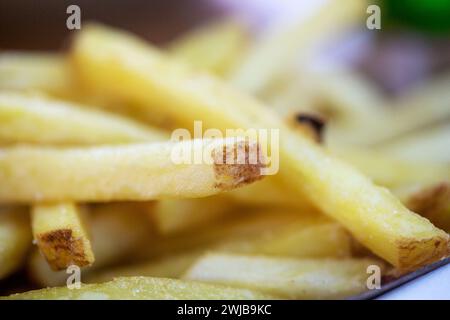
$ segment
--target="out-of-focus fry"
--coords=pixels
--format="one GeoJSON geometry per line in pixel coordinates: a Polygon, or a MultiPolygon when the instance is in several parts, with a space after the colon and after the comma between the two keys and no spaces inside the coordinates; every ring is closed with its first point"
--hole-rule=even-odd
{"type": "Polygon", "coordinates": [[[416,130],[425,128],[430,125],[437,124],[450,117],[450,93],[448,89],[450,85],[450,75],[444,75],[411,89],[401,97],[396,100],[380,116],[366,123],[366,128],[364,134],[364,144],[369,145],[373,145],[387,142],[391,139],[410,133],[416,130]],[[379,129],[382,125],[382,130],[379,129]]]}
{"type": "Polygon", "coordinates": [[[64,57],[58,54],[46,53],[9,52],[0,54],[0,90],[12,90],[19,91],[34,92],[38,91],[62,98],[67,98],[72,96],[74,84],[71,79],[70,68],[66,62],[64,57]]]}
{"type": "Polygon", "coordinates": [[[195,199],[170,199],[158,201],[151,212],[151,216],[154,220],[156,225],[161,233],[166,234],[183,231],[207,225],[207,224],[219,219],[232,211],[233,207],[232,199],[219,195],[211,197],[195,199]]]}
{"type": "Polygon", "coordinates": [[[242,54],[247,43],[247,32],[243,24],[233,20],[226,20],[208,24],[185,34],[175,40],[169,47],[169,53],[189,64],[197,68],[214,73],[221,76],[226,75],[236,64],[237,60],[242,54]]]}
{"type": "Polygon", "coordinates": [[[331,0],[324,3],[315,3],[316,7],[312,10],[302,11],[302,15],[293,22],[287,25],[276,26],[264,34],[243,58],[243,62],[236,68],[236,72],[230,77],[234,85],[248,92],[257,93],[263,90],[283,71],[291,66],[300,53],[305,56],[326,39],[331,39],[344,30],[355,26],[363,19],[366,9],[365,1],[341,1],[331,0]]]}
{"type": "MultiPolygon", "coordinates": [[[[116,264],[124,260],[130,260],[148,246],[154,236],[154,232],[147,216],[149,205],[148,203],[127,203],[112,203],[95,205],[89,210],[90,214],[89,225],[91,233],[91,241],[95,258],[95,263],[91,266],[82,269],[82,281],[93,271],[116,264]]],[[[64,271],[55,272],[48,265],[44,258],[36,251],[31,256],[28,266],[29,272],[31,277],[34,282],[42,286],[58,286],[64,284],[69,275],[64,271]]]]}
{"type": "Polygon", "coordinates": [[[94,284],[82,285],[80,289],[72,290],[66,287],[52,288],[30,291],[24,293],[12,295],[2,299],[42,299],[46,300],[59,299],[98,300],[115,300],[120,299],[127,300],[131,299],[136,300],[149,300],[153,299],[158,300],[173,300],[177,299],[184,300],[196,300],[207,299],[216,300],[259,299],[277,299],[277,296],[261,293],[253,290],[232,288],[225,286],[170,279],[161,278],[133,277],[118,278],[110,282],[99,284],[94,284]]]}
{"type": "Polygon", "coordinates": [[[335,152],[344,159],[370,177],[378,184],[391,188],[398,188],[406,185],[425,184],[441,181],[443,179],[450,179],[450,167],[441,164],[419,161],[408,161],[376,151],[356,149],[347,149],[337,150],[336,148],[335,152]]]}
{"type": "Polygon", "coordinates": [[[380,145],[377,149],[381,152],[389,154],[407,161],[425,161],[431,163],[437,163],[450,164],[450,150],[449,146],[450,136],[450,125],[443,126],[412,133],[394,140],[386,144],[380,145]]]}
{"type": "Polygon", "coordinates": [[[37,147],[11,147],[0,151],[0,202],[67,201],[147,200],[169,197],[202,197],[233,189],[262,178],[261,171],[264,161],[261,155],[255,157],[255,163],[249,163],[250,153],[260,148],[254,142],[230,138],[228,139],[196,140],[177,142],[65,149],[37,147]],[[197,164],[194,160],[178,163],[176,156],[179,152],[191,155],[203,155],[203,161],[197,164]],[[228,153],[233,157],[233,164],[223,161],[228,153]],[[242,155],[245,163],[237,163],[242,155]]]}
{"type": "Polygon", "coordinates": [[[448,234],[434,227],[429,221],[410,211],[387,190],[379,187],[352,167],[334,158],[313,142],[285,127],[269,109],[252,98],[238,92],[205,74],[196,74],[186,67],[173,62],[158,51],[126,33],[112,31],[102,27],[83,27],[73,49],[72,58],[80,76],[89,86],[113,95],[138,101],[150,108],[164,112],[166,116],[190,127],[194,120],[202,119],[205,127],[225,130],[231,128],[280,128],[280,171],[278,176],[301,197],[305,196],[321,209],[344,225],[361,243],[383,258],[402,270],[411,270],[446,256],[449,238],[448,234]]]}
{"type": "Polygon", "coordinates": [[[7,93],[0,93],[0,143],[27,143],[72,144],[97,144],[120,143],[139,141],[160,141],[167,140],[168,136],[161,131],[149,128],[124,118],[100,111],[92,110],[73,104],[61,101],[46,99],[34,96],[29,96],[7,93]]]}
{"type": "Polygon", "coordinates": [[[80,208],[71,203],[59,203],[57,204],[43,204],[34,206],[32,212],[32,227],[33,235],[41,253],[45,258],[53,270],[61,270],[65,269],[71,265],[76,265],[80,267],[91,265],[95,260],[88,231],[86,228],[85,215],[80,208]]]}
{"type": "Polygon", "coordinates": [[[339,225],[335,223],[324,221],[320,219],[303,219],[278,228],[268,228],[265,230],[261,230],[260,234],[247,237],[231,239],[227,239],[218,243],[213,249],[228,252],[254,254],[260,254],[291,257],[347,257],[351,256],[352,244],[352,240],[348,233],[339,225]]]}
{"type": "Polygon", "coordinates": [[[303,259],[277,258],[261,256],[251,256],[210,253],[199,259],[186,273],[183,278],[187,279],[228,285],[256,290],[293,299],[334,299],[347,297],[366,291],[367,267],[371,265],[378,265],[383,271],[383,264],[377,260],[361,259],[303,259]]]}
{"type": "Polygon", "coordinates": [[[189,252],[166,256],[143,263],[135,264],[109,269],[105,271],[101,271],[88,275],[87,279],[87,283],[94,283],[110,281],[118,277],[141,276],[173,278],[179,278],[196,260],[201,255],[201,251],[187,251],[189,252]]]}
{"type": "Polygon", "coordinates": [[[450,182],[445,181],[443,182],[436,183],[429,185],[418,185],[400,191],[399,194],[400,199],[413,211],[418,213],[425,217],[438,227],[450,233],[450,182]]]}
{"type": "Polygon", "coordinates": [[[6,208],[0,208],[0,279],[4,278],[20,267],[25,258],[29,248],[30,248],[32,239],[28,216],[23,208],[4,207],[6,208]]]}
{"type": "Polygon", "coordinates": [[[280,255],[303,257],[345,257],[351,254],[351,239],[344,229],[338,226],[327,218],[317,213],[302,212],[297,209],[273,209],[264,211],[257,210],[253,212],[242,212],[237,216],[222,220],[210,225],[206,228],[202,228],[180,234],[153,239],[152,247],[146,250],[147,257],[153,257],[163,255],[168,252],[175,253],[186,251],[194,251],[217,250],[227,252],[280,255]]]}

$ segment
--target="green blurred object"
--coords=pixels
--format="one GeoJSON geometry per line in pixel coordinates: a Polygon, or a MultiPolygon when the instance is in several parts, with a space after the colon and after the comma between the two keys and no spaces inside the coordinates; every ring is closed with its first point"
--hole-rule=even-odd
{"type": "Polygon", "coordinates": [[[383,8],[382,11],[383,20],[387,21],[390,24],[401,25],[422,31],[442,35],[450,35],[450,0],[383,0],[382,3],[383,8]]]}

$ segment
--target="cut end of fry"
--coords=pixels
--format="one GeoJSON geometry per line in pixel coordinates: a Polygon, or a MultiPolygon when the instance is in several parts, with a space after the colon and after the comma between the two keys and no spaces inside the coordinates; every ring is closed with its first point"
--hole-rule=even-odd
{"type": "Polygon", "coordinates": [[[61,270],[67,268],[69,265],[74,264],[81,267],[84,266],[89,265],[93,262],[87,253],[83,240],[74,236],[71,229],[60,229],[41,234],[37,234],[36,239],[41,251],[44,255],[53,270],[61,270]]]}
{"type": "Polygon", "coordinates": [[[91,265],[94,261],[94,256],[89,238],[81,220],[81,213],[73,204],[62,204],[60,205],[40,205],[33,208],[32,221],[33,233],[38,246],[49,265],[55,271],[64,269],[71,265],[76,265],[80,267],[91,265]]]}
{"type": "Polygon", "coordinates": [[[397,244],[400,252],[397,268],[402,271],[406,272],[415,270],[426,265],[437,261],[449,255],[449,236],[443,233],[442,236],[438,236],[428,239],[419,240],[403,239],[398,240],[397,244]]]}
{"type": "Polygon", "coordinates": [[[214,163],[214,168],[216,179],[216,187],[222,190],[231,190],[244,185],[249,184],[255,181],[262,179],[261,169],[265,168],[264,160],[262,158],[260,147],[257,143],[245,141],[239,141],[233,144],[228,144],[215,148],[212,152],[212,156],[214,163]],[[251,161],[252,156],[251,152],[256,152],[255,161],[251,161]],[[239,163],[239,158],[243,159],[243,163],[239,163]],[[232,160],[230,164],[230,159],[232,160]]]}

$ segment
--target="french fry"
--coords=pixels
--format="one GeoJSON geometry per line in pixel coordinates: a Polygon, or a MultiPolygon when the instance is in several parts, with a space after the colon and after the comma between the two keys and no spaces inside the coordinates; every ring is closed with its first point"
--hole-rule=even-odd
{"type": "Polygon", "coordinates": [[[314,143],[286,128],[266,106],[206,75],[193,73],[190,69],[173,62],[158,51],[126,33],[116,32],[97,26],[83,28],[73,47],[72,59],[81,78],[90,87],[120,97],[139,101],[150,109],[165,112],[166,116],[190,127],[194,120],[202,119],[205,127],[225,130],[229,128],[280,128],[280,178],[301,197],[305,196],[326,213],[340,222],[352,233],[354,237],[378,255],[402,270],[411,270],[446,256],[449,237],[445,232],[436,228],[427,220],[408,210],[388,191],[375,185],[352,167],[336,159],[314,143]]]}
{"type": "Polygon", "coordinates": [[[127,300],[131,299],[136,300],[171,300],[182,299],[196,300],[209,299],[213,300],[260,299],[276,299],[276,296],[261,293],[257,291],[233,288],[225,286],[200,283],[195,282],[161,278],[139,277],[125,277],[123,278],[118,278],[110,282],[99,284],[94,284],[82,285],[81,288],[74,290],[66,287],[52,288],[30,291],[24,293],[11,295],[2,299],[24,299],[28,300],[35,299],[45,300],[62,299],[95,300],[110,300],[122,299],[127,300]]]}
{"type": "Polygon", "coordinates": [[[65,149],[37,147],[12,147],[0,151],[0,179],[2,183],[0,190],[0,202],[65,201],[150,200],[167,197],[202,197],[233,189],[262,178],[261,170],[264,166],[262,156],[255,157],[255,164],[250,163],[250,152],[260,149],[254,142],[228,138],[230,139],[195,140],[161,143],[65,149]],[[197,165],[192,159],[186,163],[179,163],[174,155],[185,151],[189,155],[204,155],[197,165]],[[233,157],[233,164],[224,162],[228,153],[233,157]],[[237,163],[241,154],[246,164],[237,163]]]}
{"type": "MultiPolygon", "coordinates": [[[[95,257],[95,263],[91,266],[82,268],[82,281],[93,272],[99,269],[114,265],[124,260],[130,260],[147,247],[149,242],[153,241],[154,231],[148,220],[147,214],[148,210],[148,203],[127,203],[112,203],[95,205],[89,209],[90,218],[89,223],[92,247],[95,257]]],[[[43,287],[64,285],[68,276],[65,270],[56,272],[51,269],[44,258],[37,251],[32,254],[28,263],[28,269],[33,282],[43,287]]]]}
{"type": "Polygon", "coordinates": [[[228,74],[236,64],[238,58],[242,55],[247,43],[247,32],[243,24],[233,20],[226,20],[224,21],[214,22],[188,32],[180,37],[176,38],[174,42],[169,45],[168,49],[169,53],[194,67],[222,76],[228,74]]]}
{"type": "Polygon", "coordinates": [[[218,250],[226,252],[253,254],[259,254],[290,257],[313,257],[317,258],[330,257],[347,257],[351,256],[352,246],[352,240],[348,233],[339,225],[320,218],[318,219],[301,219],[282,227],[274,228],[267,227],[266,230],[261,230],[260,234],[242,238],[226,239],[213,246],[214,250],[218,250]]]}
{"type": "MultiPolygon", "coordinates": [[[[319,258],[330,257],[342,258],[351,256],[351,239],[346,231],[337,224],[320,218],[301,218],[293,220],[287,219],[285,213],[273,211],[273,216],[262,213],[260,217],[253,217],[253,219],[245,219],[236,225],[228,227],[229,231],[222,231],[214,225],[210,225],[211,233],[217,230],[218,240],[208,236],[188,250],[183,250],[171,255],[150,259],[150,261],[96,272],[88,275],[87,281],[91,283],[109,281],[116,277],[131,276],[145,276],[179,278],[205,251],[212,250],[219,252],[254,254],[265,254],[274,256],[319,258]],[[285,217],[277,218],[277,214],[285,217]],[[285,219],[285,223],[279,221],[285,219]]],[[[198,233],[202,230],[191,234],[190,237],[198,237],[198,233]]],[[[157,245],[158,241],[166,241],[162,239],[154,239],[153,243],[157,245]]]]}
{"type": "Polygon", "coordinates": [[[445,165],[421,161],[407,161],[394,156],[388,155],[378,151],[373,151],[364,149],[344,149],[338,150],[332,150],[345,160],[360,170],[375,181],[378,184],[391,188],[398,188],[406,185],[427,184],[440,181],[443,179],[450,179],[450,169],[445,165]]]}
{"type": "Polygon", "coordinates": [[[377,149],[384,153],[409,161],[422,161],[432,163],[450,164],[450,148],[448,148],[448,143],[450,140],[450,125],[446,125],[444,126],[439,126],[434,128],[412,133],[378,146],[377,149]]]}
{"type": "Polygon", "coordinates": [[[67,145],[74,144],[104,144],[149,141],[166,141],[169,137],[161,131],[149,128],[124,118],[100,111],[92,110],[73,104],[61,101],[29,96],[7,93],[0,93],[0,143],[6,144],[11,143],[28,143],[61,144],[67,145]]]}
{"type": "Polygon", "coordinates": [[[19,268],[24,260],[28,251],[31,246],[31,231],[29,225],[29,220],[25,210],[21,208],[6,207],[0,209],[0,279],[3,279],[19,268]]]}
{"type": "Polygon", "coordinates": [[[58,203],[56,204],[42,204],[34,206],[31,214],[33,235],[41,253],[45,258],[53,270],[62,270],[67,268],[71,265],[76,265],[80,267],[91,265],[95,260],[91,245],[90,238],[83,219],[83,214],[81,209],[71,203],[58,203]]]}
{"type": "Polygon", "coordinates": [[[358,294],[366,290],[366,282],[368,277],[367,268],[371,265],[376,265],[383,271],[383,264],[377,260],[363,259],[359,260],[355,259],[334,260],[330,259],[303,259],[277,258],[261,256],[250,256],[213,253],[209,253],[198,260],[186,273],[182,279],[186,279],[221,284],[261,291],[270,294],[278,295],[290,299],[334,299],[347,297],[358,294]]]}
{"type": "Polygon", "coordinates": [[[7,52],[0,54],[0,90],[11,90],[24,92],[40,92],[62,98],[67,98],[72,97],[74,84],[70,74],[70,67],[62,55],[47,53],[7,52]]]}
{"type": "Polygon", "coordinates": [[[450,232],[450,181],[443,181],[441,182],[428,185],[417,185],[399,191],[398,193],[400,198],[409,209],[420,214],[430,220],[434,224],[445,231],[450,232]]]}
{"type": "Polygon", "coordinates": [[[265,89],[278,75],[293,64],[299,53],[305,58],[321,43],[326,39],[337,37],[342,30],[350,29],[358,24],[363,19],[366,9],[365,1],[348,1],[344,2],[332,0],[317,5],[313,10],[302,11],[302,16],[294,20],[296,23],[278,25],[267,31],[242,59],[242,63],[237,66],[235,73],[230,76],[230,80],[235,86],[252,93],[258,93],[265,89]]]}
{"type": "Polygon", "coordinates": [[[212,250],[227,252],[262,254],[268,254],[281,256],[310,257],[345,257],[351,255],[351,246],[352,240],[345,230],[322,215],[311,212],[302,212],[297,209],[274,209],[262,211],[260,209],[252,212],[241,212],[236,216],[221,220],[205,228],[201,228],[174,235],[153,239],[152,247],[147,250],[144,259],[161,256],[168,252],[176,254],[186,252],[212,250]]]}
{"type": "Polygon", "coordinates": [[[230,198],[224,197],[219,195],[211,197],[195,199],[179,199],[161,200],[156,203],[153,210],[151,212],[151,216],[155,222],[158,229],[162,234],[169,234],[187,230],[204,226],[223,217],[233,209],[233,205],[230,198]]]}
{"type": "Polygon", "coordinates": [[[110,281],[118,277],[142,276],[153,277],[174,278],[178,278],[187,271],[190,266],[196,261],[201,254],[201,251],[187,251],[189,252],[171,255],[152,260],[147,262],[109,269],[105,271],[99,271],[88,275],[87,279],[87,283],[94,283],[110,281]]]}
{"type": "Polygon", "coordinates": [[[447,74],[436,78],[428,82],[424,85],[420,85],[410,90],[391,104],[386,111],[377,118],[373,118],[372,121],[367,123],[364,139],[364,144],[369,145],[377,145],[388,142],[392,139],[439,123],[450,116],[450,108],[448,108],[450,101],[450,94],[448,90],[450,83],[450,75],[447,74]],[[381,122],[383,125],[383,130],[379,130],[381,122]]]}

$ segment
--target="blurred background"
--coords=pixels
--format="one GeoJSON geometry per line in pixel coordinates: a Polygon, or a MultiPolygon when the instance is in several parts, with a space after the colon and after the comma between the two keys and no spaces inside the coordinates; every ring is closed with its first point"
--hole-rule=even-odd
{"type": "MultiPolygon", "coordinates": [[[[132,31],[154,43],[162,45],[169,42],[186,31],[203,24],[225,17],[237,17],[246,22],[256,36],[276,24],[290,20],[301,19],[304,14],[325,1],[253,0],[244,1],[234,0],[131,0],[127,1],[109,0],[90,1],[86,0],[59,1],[49,0],[1,0],[0,5],[0,49],[29,50],[57,50],[67,46],[68,37],[73,31],[66,29],[66,8],[73,3],[80,6],[82,14],[82,24],[93,20],[132,31]]],[[[354,65],[374,79],[389,93],[394,93],[425,79],[431,75],[448,70],[450,65],[450,0],[384,0],[368,2],[379,4],[382,8],[382,30],[367,30],[364,20],[357,31],[331,40],[339,44],[330,50],[336,54],[344,52],[354,65]]]]}

